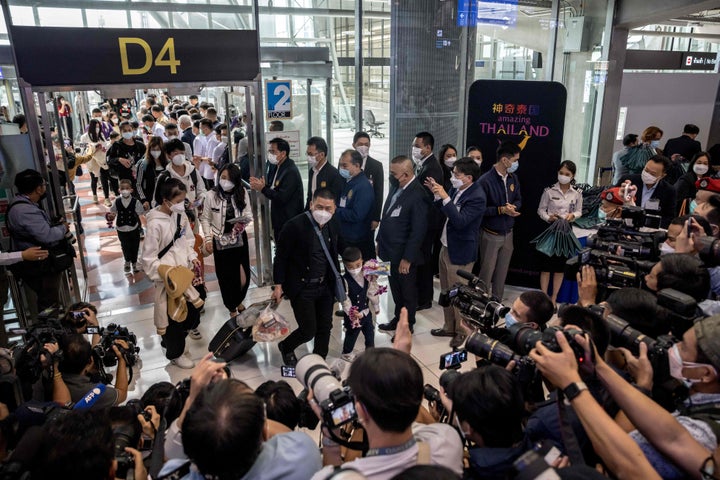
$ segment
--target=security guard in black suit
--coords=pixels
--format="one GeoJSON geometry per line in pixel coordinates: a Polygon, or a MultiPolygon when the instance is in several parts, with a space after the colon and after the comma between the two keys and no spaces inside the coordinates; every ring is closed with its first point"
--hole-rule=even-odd
{"type": "Polygon", "coordinates": [[[299,327],[278,345],[286,365],[293,365],[298,361],[293,351],[303,343],[315,339],[313,353],[326,357],[328,352],[335,295],[335,274],[339,269],[337,246],[338,238],[337,224],[331,220],[336,208],[334,194],[328,189],[317,189],[310,206],[310,212],[304,212],[289,220],[281,231],[276,244],[273,275],[275,284],[272,296],[278,304],[281,300],[284,293],[290,301],[299,327]],[[333,264],[330,264],[315,229],[316,225],[319,228],[333,264]]]}
{"type": "Polygon", "coordinates": [[[391,262],[391,272],[389,283],[395,306],[394,317],[390,322],[379,326],[381,331],[395,331],[401,310],[405,306],[412,332],[414,324],[418,298],[417,279],[418,266],[423,264],[425,260],[420,248],[426,235],[430,204],[424,188],[419,182],[410,159],[404,156],[397,156],[390,162],[391,188],[383,209],[383,214],[377,237],[378,255],[382,260],[391,262]]]}
{"type": "Polygon", "coordinates": [[[270,200],[273,237],[277,241],[281,230],[286,222],[303,211],[303,189],[301,175],[294,161],[289,158],[290,148],[286,140],[279,138],[275,138],[270,141],[270,147],[267,158],[270,165],[266,178],[250,177],[249,182],[252,189],[261,193],[270,200]]]}
{"type": "Polygon", "coordinates": [[[320,137],[311,137],[307,142],[307,147],[306,152],[309,171],[308,177],[307,200],[305,206],[305,210],[309,210],[313,195],[315,191],[322,188],[326,188],[332,191],[336,196],[336,205],[339,200],[345,181],[340,175],[336,167],[330,164],[328,160],[328,146],[325,140],[320,137]]]}
{"type": "Polygon", "coordinates": [[[373,186],[375,194],[375,206],[372,221],[371,228],[374,232],[379,225],[381,219],[384,194],[384,169],[381,162],[369,156],[370,142],[370,136],[365,132],[358,132],[354,135],[353,144],[353,148],[357,150],[363,157],[363,171],[373,186]]]}
{"type": "MultiPolygon", "coordinates": [[[[428,309],[432,307],[433,289],[433,275],[436,266],[432,263],[433,255],[433,247],[440,237],[444,223],[442,214],[437,208],[430,208],[427,231],[422,247],[422,251],[425,261],[418,269],[418,310],[428,309]]],[[[442,185],[444,181],[443,171],[437,159],[432,152],[434,145],[434,138],[429,132],[419,132],[414,139],[412,148],[413,152],[413,159],[416,165],[416,175],[419,183],[422,187],[428,202],[431,206],[434,199],[433,193],[424,186],[428,178],[432,178],[438,184],[442,185]]]]}

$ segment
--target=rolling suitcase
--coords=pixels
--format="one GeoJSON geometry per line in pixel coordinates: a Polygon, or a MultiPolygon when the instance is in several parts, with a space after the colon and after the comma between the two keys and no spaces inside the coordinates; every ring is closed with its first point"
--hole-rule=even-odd
{"type": "Polygon", "coordinates": [[[253,348],[256,343],[253,339],[252,328],[257,318],[270,302],[270,301],[259,302],[251,305],[238,315],[226,321],[218,332],[209,343],[208,350],[213,352],[214,356],[229,362],[240,357],[253,348]]]}

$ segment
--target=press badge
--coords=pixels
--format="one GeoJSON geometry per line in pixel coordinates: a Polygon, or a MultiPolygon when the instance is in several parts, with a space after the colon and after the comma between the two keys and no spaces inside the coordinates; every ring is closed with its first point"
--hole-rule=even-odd
{"type": "Polygon", "coordinates": [[[346,197],[342,197],[340,200],[339,205],[341,208],[345,208],[346,206],[347,199],[346,197]]]}
{"type": "Polygon", "coordinates": [[[645,208],[649,210],[659,210],[660,208],[659,200],[657,199],[649,199],[646,203],[646,204],[645,208]]]}
{"type": "Polygon", "coordinates": [[[399,216],[401,212],[402,207],[397,207],[396,209],[391,212],[391,217],[399,217],[399,216]]]}

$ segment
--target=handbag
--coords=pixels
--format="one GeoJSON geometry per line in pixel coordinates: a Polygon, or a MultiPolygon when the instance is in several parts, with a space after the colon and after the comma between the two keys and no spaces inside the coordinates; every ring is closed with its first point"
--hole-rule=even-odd
{"type": "Polygon", "coordinates": [[[75,249],[68,238],[64,238],[52,246],[48,247],[48,251],[47,266],[48,270],[54,273],[58,273],[66,270],[73,266],[76,255],[75,249]]]}
{"type": "Polygon", "coordinates": [[[310,213],[307,210],[305,213],[313,226],[316,234],[318,236],[325,255],[329,263],[335,279],[335,286],[334,291],[336,300],[340,302],[345,301],[347,297],[342,279],[327,248],[324,237],[322,235],[316,223],[314,222],[310,213]]]}

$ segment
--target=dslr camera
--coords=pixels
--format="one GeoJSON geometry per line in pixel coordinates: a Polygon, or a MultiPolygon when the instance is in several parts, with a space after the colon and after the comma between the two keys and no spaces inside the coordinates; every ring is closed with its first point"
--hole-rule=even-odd
{"type": "Polygon", "coordinates": [[[120,345],[117,346],[123,356],[128,367],[133,367],[137,361],[139,350],[137,346],[137,339],[135,334],[129,331],[126,327],[111,323],[107,327],[100,329],[101,341],[94,347],[94,351],[104,366],[111,367],[117,365],[117,357],[112,347],[116,340],[123,340],[128,344],[128,348],[126,349],[120,345]]]}
{"type": "Polygon", "coordinates": [[[322,411],[322,423],[331,430],[357,420],[357,415],[352,394],[349,387],[343,387],[328,366],[323,358],[315,354],[311,354],[301,357],[296,366],[296,377],[304,387],[311,390],[322,411]]]}
{"type": "Polygon", "coordinates": [[[479,278],[464,270],[458,270],[457,274],[468,281],[467,285],[456,284],[447,291],[441,293],[438,302],[440,306],[447,307],[451,306],[457,307],[463,317],[474,327],[484,332],[490,329],[509,312],[510,308],[503,305],[500,300],[490,294],[487,288],[479,278]]]}

